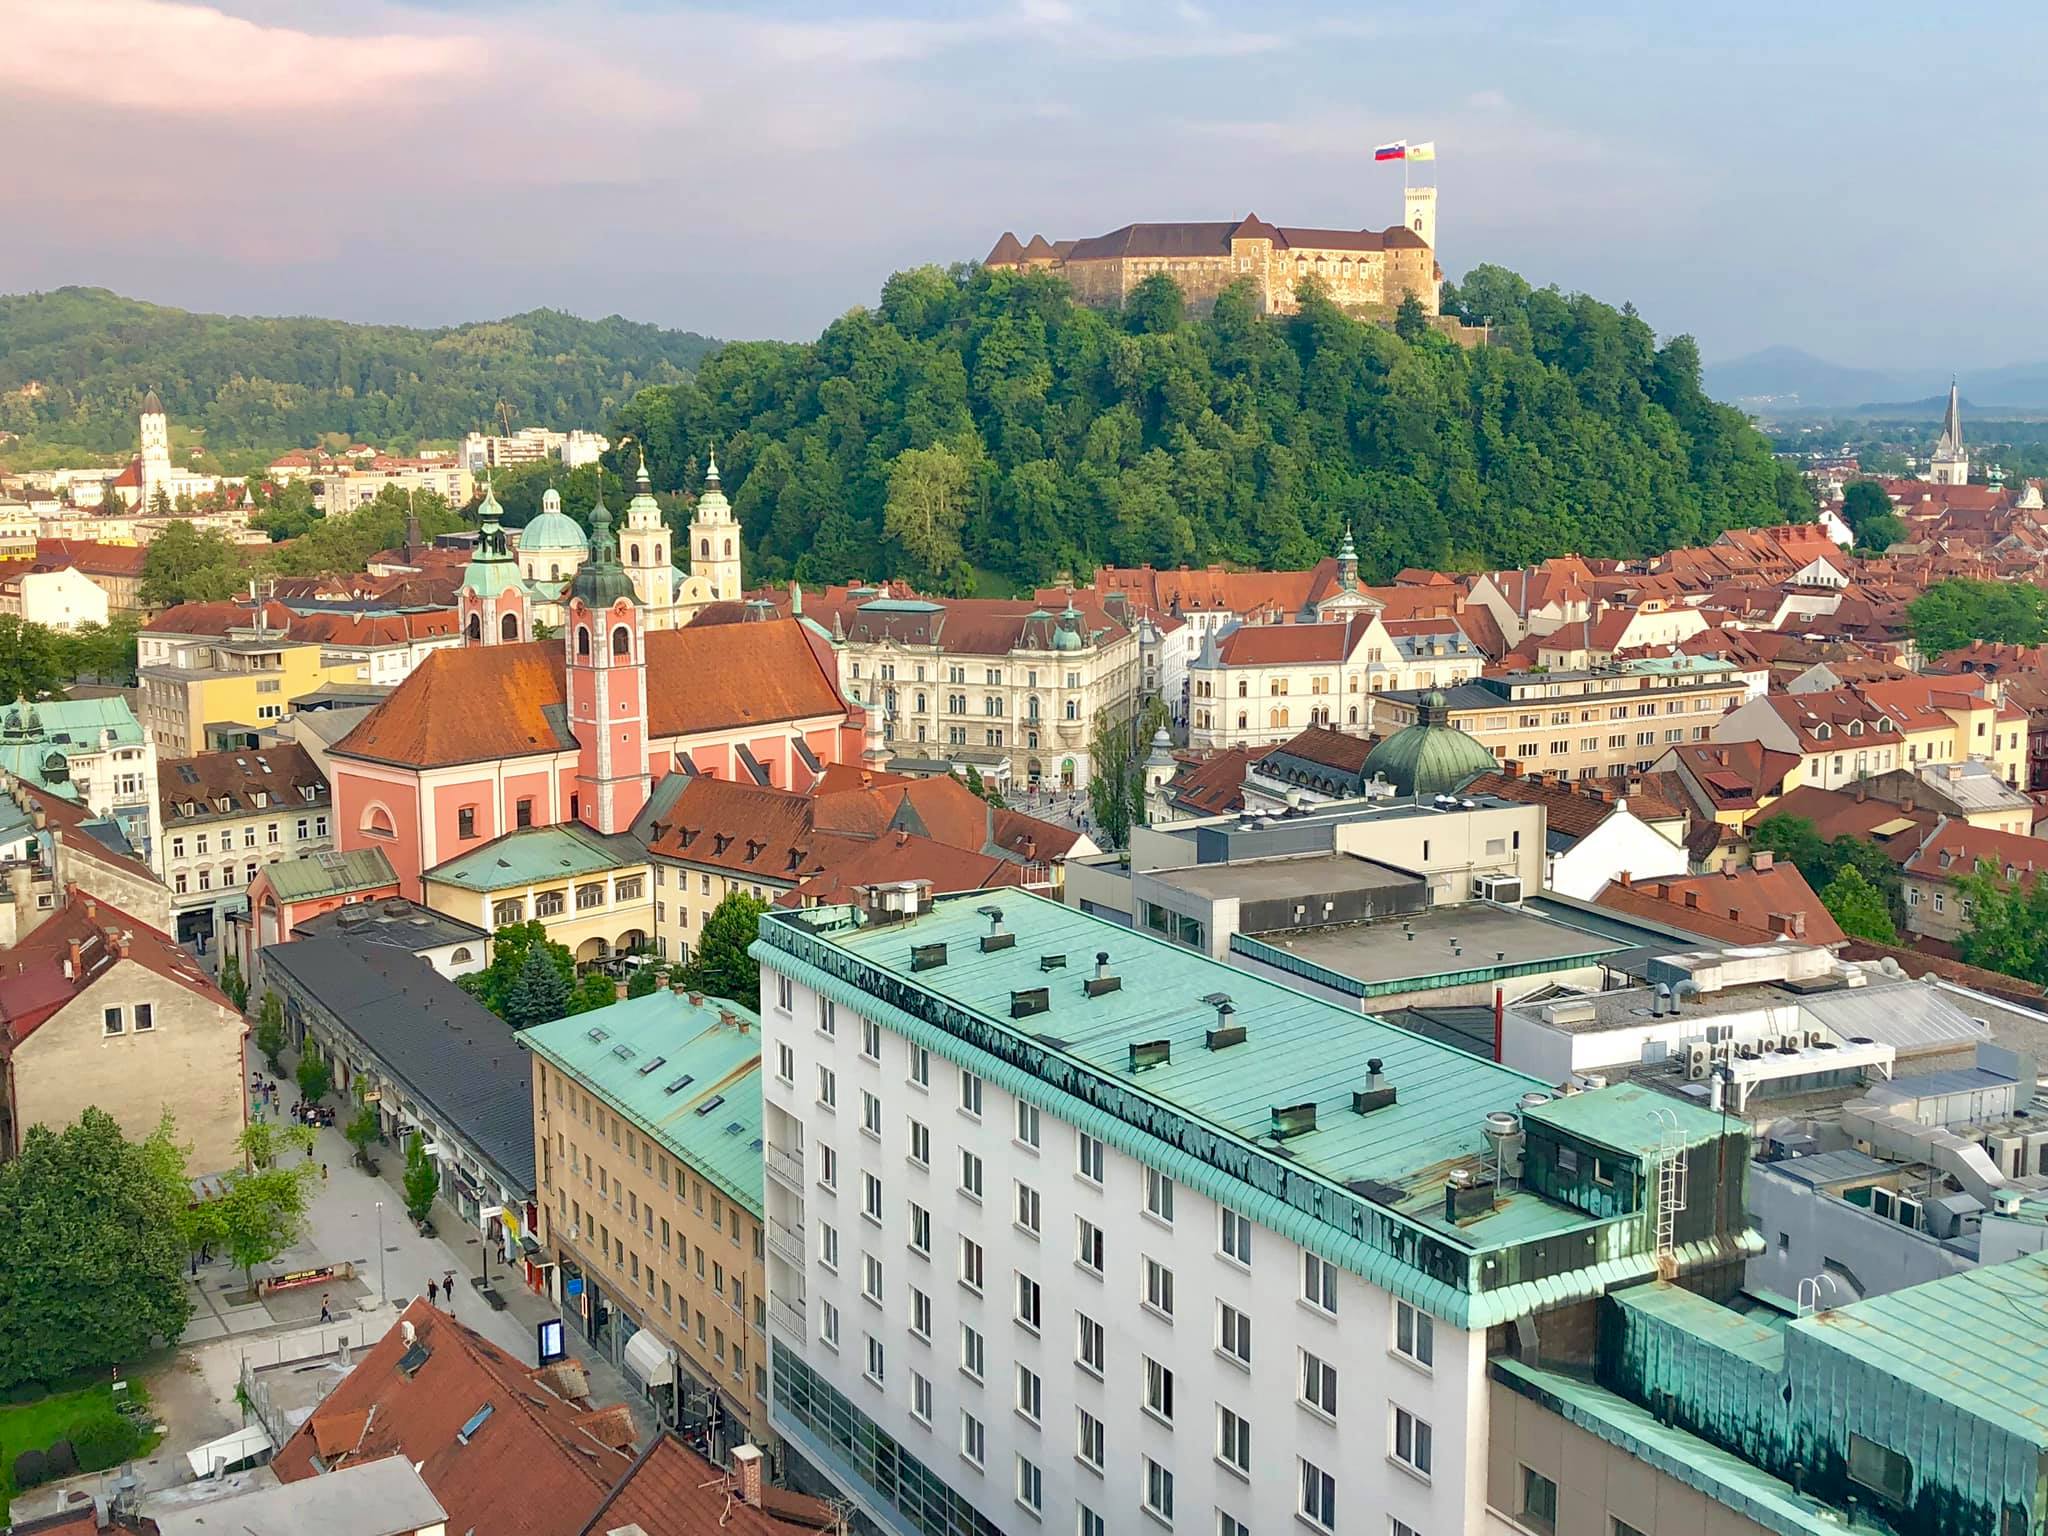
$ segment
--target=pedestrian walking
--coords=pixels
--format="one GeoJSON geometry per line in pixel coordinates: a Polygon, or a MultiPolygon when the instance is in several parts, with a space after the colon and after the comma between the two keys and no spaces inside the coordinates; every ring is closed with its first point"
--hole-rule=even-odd
{"type": "Polygon", "coordinates": [[[330,1294],[323,1292],[321,1302],[320,1323],[330,1323],[334,1320],[331,1311],[330,1294]]]}
{"type": "Polygon", "coordinates": [[[323,1161],[320,1166],[323,1183],[327,1182],[328,1176],[328,1165],[323,1161]]]}
{"type": "Polygon", "coordinates": [[[430,1278],[427,1289],[431,1307],[438,1304],[439,1287],[436,1282],[430,1278]]]}
{"type": "Polygon", "coordinates": [[[443,1283],[443,1290],[451,1313],[454,1291],[454,1271],[450,1270],[445,1272],[443,1283]]]}

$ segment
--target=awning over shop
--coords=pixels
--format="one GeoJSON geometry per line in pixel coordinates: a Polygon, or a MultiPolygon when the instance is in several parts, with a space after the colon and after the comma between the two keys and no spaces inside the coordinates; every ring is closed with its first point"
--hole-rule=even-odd
{"type": "Polygon", "coordinates": [[[673,1350],[653,1331],[643,1329],[632,1336],[626,1343],[623,1354],[624,1364],[633,1375],[648,1386],[661,1386],[673,1384],[676,1359],[673,1350]]]}

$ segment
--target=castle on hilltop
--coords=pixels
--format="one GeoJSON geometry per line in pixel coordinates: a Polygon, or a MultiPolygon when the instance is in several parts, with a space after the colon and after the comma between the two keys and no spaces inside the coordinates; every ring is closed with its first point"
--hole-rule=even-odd
{"type": "Polygon", "coordinates": [[[1079,302],[1106,308],[1120,307],[1143,279],[1161,272],[1175,279],[1193,309],[1208,310],[1225,287],[1240,281],[1250,282],[1264,314],[1286,314],[1298,310],[1297,283],[1314,276],[1337,304],[1392,309],[1412,292],[1428,315],[1438,315],[1443,272],[1435,259],[1435,187],[1408,187],[1404,223],[1381,230],[1344,230],[1275,226],[1252,214],[1237,222],[1133,223],[1094,238],[1051,242],[1036,234],[1026,243],[1006,231],[983,262],[987,268],[1055,272],[1066,278],[1079,302]]]}

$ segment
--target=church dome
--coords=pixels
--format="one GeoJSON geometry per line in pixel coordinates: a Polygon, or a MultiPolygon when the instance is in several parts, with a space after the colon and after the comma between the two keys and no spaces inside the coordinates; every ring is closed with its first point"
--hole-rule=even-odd
{"type": "Polygon", "coordinates": [[[1472,736],[1448,723],[1448,705],[1442,692],[1434,690],[1423,699],[1418,721],[1382,741],[1366,756],[1361,772],[1364,778],[1382,777],[1402,796],[1428,797],[1456,792],[1476,776],[1495,770],[1498,765],[1492,753],[1472,736]]]}
{"type": "Polygon", "coordinates": [[[582,528],[562,511],[559,493],[551,488],[543,495],[542,512],[527,524],[521,534],[519,548],[522,553],[569,553],[586,554],[589,549],[589,541],[582,528]]]}
{"type": "Polygon", "coordinates": [[[1085,641],[1080,628],[1081,615],[1070,603],[1061,615],[1053,636],[1053,648],[1058,651],[1077,651],[1084,648],[1085,641]]]}

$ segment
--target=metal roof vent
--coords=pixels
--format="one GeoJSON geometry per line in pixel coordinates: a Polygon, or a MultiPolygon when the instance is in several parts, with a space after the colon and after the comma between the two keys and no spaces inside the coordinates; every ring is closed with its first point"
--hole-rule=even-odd
{"type": "Polygon", "coordinates": [[[1274,1137],[1284,1139],[1314,1131],[1317,1127],[1317,1106],[1311,1101],[1287,1106],[1274,1106],[1270,1112],[1270,1130],[1274,1137]]]}
{"type": "Polygon", "coordinates": [[[1002,908],[992,905],[984,905],[977,908],[977,914],[990,919],[991,931],[980,939],[979,946],[983,953],[1008,949],[1015,946],[1016,936],[1004,930],[1002,908]]]}
{"type": "Polygon", "coordinates": [[[1066,954],[1045,954],[1039,958],[1039,968],[1043,973],[1066,968],[1067,958],[1066,954]]]}
{"type": "Polygon", "coordinates": [[[1171,1057],[1171,1040],[1159,1039],[1157,1040],[1130,1043],[1128,1061],[1130,1071],[1141,1071],[1169,1064],[1171,1057]]]}
{"type": "Polygon", "coordinates": [[[1383,1075],[1383,1061],[1379,1057],[1368,1060],[1368,1080],[1365,1088],[1352,1091],[1352,1108],[1355,1113],[1364,1114],[1393,1105],[1396,1101],[1396,1090],[1385,1083],[1383,1075]]]}
{"type": "Polygon", "coordinates": [[[947,946],[944,942],[913,945],[911,953],[911,969],[913,973],[924,970],[942,967],[947,964],[947,946]]]}
{"type": "Polygon", "coordinates": [[[1011,991],[1010,1016],[1014,1019],[1029,1017],[1049,1010],[1049,989],[1044,987],[1011,991]]]}
{"type": "Polygon", "coordinates": [[[1121,978],[1109,971],[1109,954],[1105,951],[1097,953],[1095,975],[1084,980],[1084,994],[1092,998],[1120,990],[1121,978]]]}

